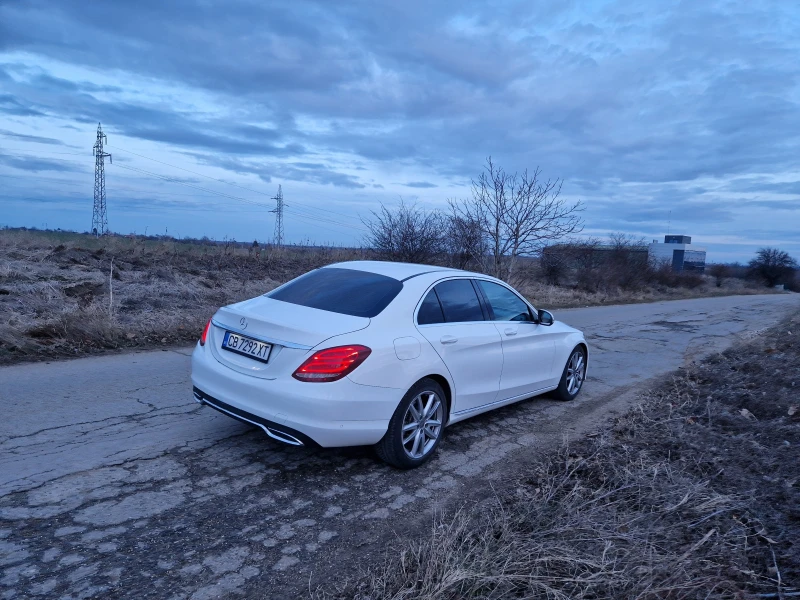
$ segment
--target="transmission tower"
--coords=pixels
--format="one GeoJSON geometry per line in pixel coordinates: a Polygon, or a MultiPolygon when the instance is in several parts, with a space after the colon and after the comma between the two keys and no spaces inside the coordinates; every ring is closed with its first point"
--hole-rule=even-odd
{"type": "Polygon", "coordinates": [[[108,233],[108,226],[106,206],[105,180],[104,169],[104,160],[107,156],[111,160],[111,154],[104,151],[104,143],[108,143],[106,136],[102,131],[100,123],[98,123],[96,143],[93,148],[93,153],[95,157],[94,206],[93,204],[92,233],[98,237],[108,233]]]}
{"type": "Polygon", "coordinates": [[[282,246],[284,238],[283,217],[284,202],[283,201],[282,189],[280,185],[276,196],[271,199],[276,200],[276,209],[269,211],[276,214],[275,228],[274,233],[274,241],[277,246],[282,246]]]}

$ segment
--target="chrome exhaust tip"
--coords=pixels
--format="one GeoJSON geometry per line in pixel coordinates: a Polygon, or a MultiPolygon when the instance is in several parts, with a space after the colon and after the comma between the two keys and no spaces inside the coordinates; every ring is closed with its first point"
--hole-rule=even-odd
{"type": "Polygon", "coordinates": [[[262,427],[268,436],[276,440],[290,445],[299,446],[304,446],[303,442],[292,436],[284,432],[272,429],[267,427],[262,427]]]}

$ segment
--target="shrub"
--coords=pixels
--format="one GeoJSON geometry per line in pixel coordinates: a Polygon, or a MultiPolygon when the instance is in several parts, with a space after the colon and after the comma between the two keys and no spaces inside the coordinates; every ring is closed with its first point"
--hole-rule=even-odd
{"type": "Polygon", "coordinates": [[[795,272],[799,267],[797,261],[786,252],[775,248],[762,248],[758,250],[756,257],[751,260],[749,264],[750,275],[754,278],[763,281],[767,287],[773,287],[779,284],[791,284],[795,276],[795,272]]]}

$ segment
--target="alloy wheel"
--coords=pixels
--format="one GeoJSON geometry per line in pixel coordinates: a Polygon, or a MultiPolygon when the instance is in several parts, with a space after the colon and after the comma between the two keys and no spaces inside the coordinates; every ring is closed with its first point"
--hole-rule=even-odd
{"type": "Polygon", "coordinates": [[[577,394],[581,387],[585,377],[585,362],[583,353],[577,349],[571,356],[567,368],[566,384],[567,392],[571,395],[577,394]]]}
{"type": "Polygon", "coordinates": [[[431,451],[441,433],[444,416],[444,407],[442,401],[434,391],[423,391],[412,400],[404,416],[402,431],[402,444],[405,452],[412,460],[421,458],[431,451]]]}

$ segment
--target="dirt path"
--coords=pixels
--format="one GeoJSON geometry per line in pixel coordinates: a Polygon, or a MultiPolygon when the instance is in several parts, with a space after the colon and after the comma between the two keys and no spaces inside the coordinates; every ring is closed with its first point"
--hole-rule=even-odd
{"type": "Polygon", "coordinates": [[[492,493],[492,481],[502,481],[528,453],[557,444],[566,436],[591,429],[632,402],[639,383],[672,370],[702,354],[722,349],[741,337],[756,335],[800,303],[796,294],[717,298],[561,311],[556,317],[584,330],[591,345],[590,378],[579,402],[564,404],[545,399],[527,401],[451,427],[434,461],[414,472],[398,472],[379,463],[368,449],[306,451],[279,445],[252,429],[192,402],[188,380],[189,349],[0,368],[0,566],[2,599],[42,596],[169,598],[210,598],[243,593],[257,597],[297,597],[313,582],[353,569],[368,557],[378,557],[389,542],[429,524],[432,510],[454,502],[479,501],[492,493]]]}

